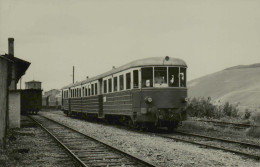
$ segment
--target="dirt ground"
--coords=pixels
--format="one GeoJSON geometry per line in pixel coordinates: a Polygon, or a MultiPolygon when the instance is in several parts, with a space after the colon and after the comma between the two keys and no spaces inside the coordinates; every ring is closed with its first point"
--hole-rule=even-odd
{"type": "Polygon", "coordinates": [[[15,129],[9,130],[7,138],[7,148],[4,153],[0,158],[0,167],[16,167],[20,166],[29,167],[27,166],[34,167],[46,167],[77,166],[71,158],[67,155],[65,151],[58,146],[53,139],[48,136],[48,134],[39,127],[27,117],[23,116],[21,118],[21,129],[15,129]]]}

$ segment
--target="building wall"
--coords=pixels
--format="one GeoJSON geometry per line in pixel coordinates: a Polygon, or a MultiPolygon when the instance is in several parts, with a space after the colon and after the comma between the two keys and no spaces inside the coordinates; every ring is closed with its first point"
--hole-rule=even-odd
{"type": "Polygon", "coordinates": [[[12,91],[10,92],[9,93],[9,128],[20,128],[20,116],[21,110],[20,112],[21,108],[21,99],[20,92],[18,91],[12,91]]]}
{"type": "Polygon", "coordinates": [[[7,121],[6,117],[7,107],[7,90],[8,86],[7,82],[8,72],[8,62],[4,59],[0,57],[0,153],[4,146],[4,139],[6,135],[6,129],[7,121]]]}

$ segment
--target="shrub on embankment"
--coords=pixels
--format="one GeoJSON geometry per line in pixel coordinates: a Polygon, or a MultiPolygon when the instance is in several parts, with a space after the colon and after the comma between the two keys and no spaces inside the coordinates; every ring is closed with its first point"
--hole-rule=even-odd
{"type": "Polygon", "coordinates": [[[210,97],[206,98],[202,97],[203,98],[194,98],[188,101],[188,103],[186,109],[188,115],[192,117],[204,118],[208,118],[219,119],[225,117],[238,117],[238,111],[237,107],[227,102],[222,105],[214,105],[212,102],[210,97]]]}

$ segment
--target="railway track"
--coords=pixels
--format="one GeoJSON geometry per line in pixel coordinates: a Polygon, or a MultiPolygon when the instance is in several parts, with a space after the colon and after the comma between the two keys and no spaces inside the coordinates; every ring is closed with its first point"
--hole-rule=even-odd
{"type": "Polygon", "coordinates": [[[219,138],[202,135],[190,133],[176,131],[174,134],[157,134],[158,136],[166,138],[189,143],[205,147],[210,148],[221,150],[229,152],[248,157],[253,159],[260,160],[260,145],[251,144],[249,143],[241,142],[219,138]]]}
{"type": "MultiPolygon", "coordinates": [[[[231,140],[220,138],[196,134],[183,132],[178,131],[173,134],[168,134],[163,131],[164,134],[157,133],[145,132],[141,132],[144,133],[150,134],[154,136],[156,135],[165,138],[172,139],[178,141],[185,142],[197,145],[204,147],[221,150],[229,152],[248,157],[253,159],[260,160],[260,145],[253,144],[244,142],[242,142],[231,140]]],[[[126,128],[121,126],[116,126],[117,128],[130,130],[126,128]]],[[[138,131],[136,130],[132,130],[136,132],[138,131]]]]}
{"type": "Polygon", "coordinates": [[[232,127],[240,129],[243,129],[253,127],[260,127],[259,125],[245,124],[240,123],[224,122],[220,121],[204,120],[197,120],[195,121],[205,122],[212,123],[217,126],[228,127],[232,127]]]}
{"type": "Polygon", "coordinates": [[[81,166],[87,167],[92,166],[118,166],[122,167],[122,166],[126,167],[128,166],[153,167],[156,166],[139,158],[135,156],[122,151],[114,147],[108,145],[76,130],[72,128],[45,117],[37,115],[39,116],[31,116],[30,118],[38,124],[56,140],[73,158],[81,166]]]}

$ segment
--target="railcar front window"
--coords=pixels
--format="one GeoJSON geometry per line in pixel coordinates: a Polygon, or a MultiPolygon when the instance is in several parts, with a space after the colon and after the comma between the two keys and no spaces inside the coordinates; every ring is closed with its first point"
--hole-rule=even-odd
{"type": "Polygon", "coordinates": [[[179,87],[179,75],[178,77],[179,73],[179,67],[169,67],[168,71],[168,75],[169,81],[168,79],[169,87],[179,87]]]}
{"type": "Polygon", "coordinates": [[[180,75],[179,73],[180,79],[180,87],[186,87],[186,68],[180,68],[180,75]]]}
{"type": "Polygon", "coordinates": [[[167,84],[167,67],[155,67],[154,70],[154,87],[165,87],[169,86],[167,84]]]}
{"type": "Polygon", "coordinates": [[[142,87],[145,88],[149,87],[153,87],[153,68],[151,67],[147,67],[149,68],[143,68],[141,69],[142,79],[142,87]]]}

